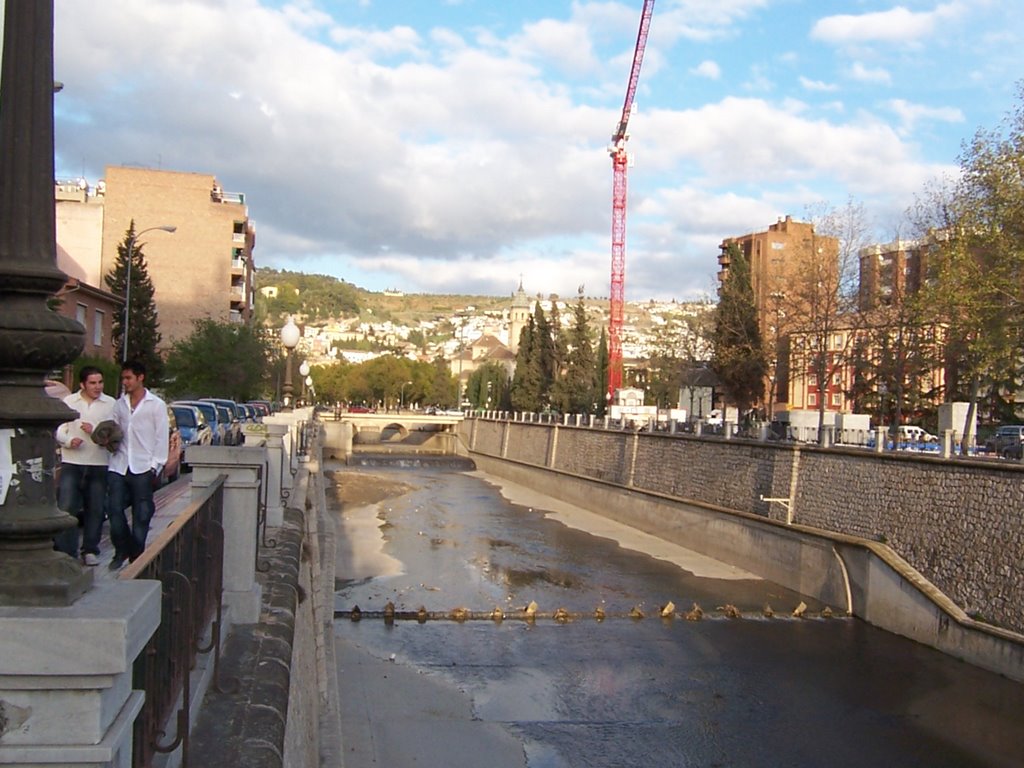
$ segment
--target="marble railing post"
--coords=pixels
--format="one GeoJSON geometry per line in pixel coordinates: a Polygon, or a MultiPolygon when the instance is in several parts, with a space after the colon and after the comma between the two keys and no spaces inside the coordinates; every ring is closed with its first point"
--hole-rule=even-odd
{"type": "Polygon", "coordinates": [[[259,620],[261,601],[261,587],[255,578],[255,566],[257,554],[258,518],[261,499],[261,484],[268,481],[267,448],[261,447],[190,446],[186,451],[188,463],[193,467],[192,480],[193,497],[197,497],[221,475],[228,475],[224,487],[223,512],[224,541],[223,604],[228,610],[228,621],[233,624],[255,623],[259,620]]]}
{"type": "Polygon", "coordinates": [[[887,442],[887,428],[883,426],[880,426],[875,429],[875,452],[881,453],[886,450],[887,442]]]}
{"type": "Polygon", "coordinates": [[[283,475],[288,474],[290,480],[290,474],[285,466],[284,439],[288,431],[288,426],[281,424],[272,424],[265,424],[267,431],[267,460],[268,464],[267,491],[267,522],[269,527],[279,527],[283,522],[283,514],[284,506],[282,492],[283,475]]]}
{"type": "Polygon", "coordinates": [[[70,606],[58,608],[0,607],[0,765],[49,765],[130,768],[132,761],[133,724],[144,702],[144,692],[133,689],[132,665],[160,623],[161,587],[158,581],[140,580],[98,585],[70,606]]]}

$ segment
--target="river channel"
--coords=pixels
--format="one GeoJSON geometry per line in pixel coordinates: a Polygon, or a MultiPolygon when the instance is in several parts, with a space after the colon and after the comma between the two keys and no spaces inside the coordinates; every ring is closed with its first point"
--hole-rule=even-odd
{"type": "Polygon", "coordinates": [[[1024,766],[1024,687],[848,617],[826,618],[826,606],[745,572],[475,471],[413,466],[337,467],[328,474],[338,488],[376,487],[377,495],[353,501],[329,488],[328,503],[337,513],[336,649],[346,767],[464,766],[548,768],[634,766],[806,767],[922,766],[1024,766]],[[500,607],[504,620],[437,618],[461,608],[478,617],[500,607]],[[401,616],[394,623],[378,618],[389,601],[401,616]],[[401,617],[422,607],[431,618],[422,622],[401,617]],[[520,618],[531,602],[539,611],[533,622],[520,618]],[[550,617],[560,608],[570,615],[563,623],[550,617]],[[801,603],[807,608],[801,619],[791,615],[801,603]],[[357,605],[363,619],[350,620],[357,605]],[[670,618],[660,615],[671,601],[670,618]]]}

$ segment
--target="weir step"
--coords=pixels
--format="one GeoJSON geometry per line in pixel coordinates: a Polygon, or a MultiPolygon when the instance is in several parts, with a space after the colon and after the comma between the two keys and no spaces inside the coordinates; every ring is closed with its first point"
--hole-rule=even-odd
{"type": "Polygon", "coordinates": [[[818,612],[809,612],[799,606],[792,612],[777,613],[768,606],[760,611],[740,611],[731,605],[717,607],[711,611],[704,611],[697,606],[685,612],[671,610],[655,609],[648,613],[636,607],[628,611],[607,611],[601,608],[590,612],[571,612],[561,608],[551,611],[532,611],[525,609],[506,611],[499,609],[476,611],[465,608],[457,608],[446,611],[431,611],[421,608],[415,611],[401,610],[386,607],[382,610],[363,610],[356,606],[351,609],[335,610],[334,618],[354,621],[369,620],[383,620],[387,623],[398,621],[415,621],[422,623],[429,621],[491,621],[496,623],[507,620],[533,622],[544,620],[565,623],[572,621],[589,620],[600,622],[613,619],[639,621],[646,619],[679,620],[683,621],[756,619],[799,620],[826,620],[851,618],[848,614],[833,611],[827,607],[818,612]]]}

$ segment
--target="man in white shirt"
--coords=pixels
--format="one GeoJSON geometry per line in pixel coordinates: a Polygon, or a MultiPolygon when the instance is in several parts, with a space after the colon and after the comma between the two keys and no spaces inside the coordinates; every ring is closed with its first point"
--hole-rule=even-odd
{"type": "MultiPolygon", "coordinates": [[[[97,367],[84,366],[79,373],[79,390],[64,398],[64,402],[79,414],[79,418],[62,424],[56,431],[56,439],[61,447],[61,469],[58,490],[58,505],[61,510],[73,516],[81,514],[83,539],[81,549],[84,562],[89,566],[98,565],[99,543],[105,511],[107,482],[108,450],[94,443],[91,438],[94,428],[102,422],[112,419],[115,400],[103,392],[103,374],[97,367]]],[[[79,528],[75,526],[57,535],[55,542],[58,549],[73,557],[77,557],[79,552],[79,528]]]]}
{"type": "Polygon", "coordinates": [[[145,388],[145,367],[140,361],[127,361],[122,365],[121,378],[123,393],[114,406],[113,419],[123,432],[123,438],[117,451],[110,458],[108,476],[108,513],[110,520],[110,533],[115,552],[110,568],[117,571],[126,559],[133,561],[144,551],[150,522],[155,510],[153,495],[157,477],[168,459],[169,423],[166,402],[145,388]],[[129,531],[125,509],[130,504],[132,508],[132,525],[129,531]]]}

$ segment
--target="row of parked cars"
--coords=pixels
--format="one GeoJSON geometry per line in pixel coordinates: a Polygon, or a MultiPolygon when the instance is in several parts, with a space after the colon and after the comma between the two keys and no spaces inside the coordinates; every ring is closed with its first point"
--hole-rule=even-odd
{"type": "Polygon", "coordinates": [[[201,398],[193,400],[175,400],[168,404],[173,444],[173,433],[177,432],[180,436],[179,459],[181,467],[187,470],[184,460],[185,449],[192,445],[236,446],[244,442],[243,430],[246,424],[260,422],[273,411],[270,401],[253,401],[242,403],[220,398],[201,398]]]}

